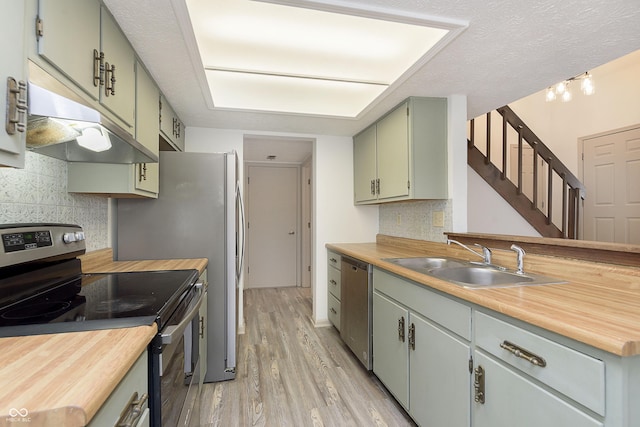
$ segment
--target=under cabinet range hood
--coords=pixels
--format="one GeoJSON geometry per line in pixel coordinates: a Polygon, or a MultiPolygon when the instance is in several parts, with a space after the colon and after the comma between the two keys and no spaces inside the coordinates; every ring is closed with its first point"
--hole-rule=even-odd
{"type": "Polygon", "coordinates": [[[84,104],[83,100],[50,76],[44,76],[38,73],[34,82],[30,77],[27,90],[28,98],[28,114],[26,144],[28,150],[70,162],[111,163],[125,164],[140,163],[158,163],[158,156],[134,139],[130,134],[96,110],[84,104]],[[62,96],[59,91],[69,96],[62,96]]]}

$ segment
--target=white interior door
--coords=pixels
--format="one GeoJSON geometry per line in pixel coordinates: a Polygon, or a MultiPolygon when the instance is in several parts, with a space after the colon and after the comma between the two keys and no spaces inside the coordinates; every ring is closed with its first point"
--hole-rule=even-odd
{"type": "Polygon", "coordinates": [[[584,204],[584,227],[583,238],[587,240],[621,243],[640,244],[640,127],[639,127],[583,140],[584,184],[586,188],[586,196],[584,204]]]}
{"type": "Polygon", "coordinates": [[[246,288],[297,286],[298,283],[299,247],[298,238],[299,177],[298,167],[249,165],[247,169],[247,203],[248,207],[247,218],[247,267],[246,288]]]}

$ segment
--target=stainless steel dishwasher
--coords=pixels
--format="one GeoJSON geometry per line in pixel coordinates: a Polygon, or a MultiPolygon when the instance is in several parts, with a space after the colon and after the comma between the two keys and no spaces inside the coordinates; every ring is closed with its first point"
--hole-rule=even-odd
{"type": "Polygon", "coordinates": [[[371,310],[372,304],[372,265],[343,255],[341,267],[341,337],[367,370],[372,370],[372,314],[371,310]]]}

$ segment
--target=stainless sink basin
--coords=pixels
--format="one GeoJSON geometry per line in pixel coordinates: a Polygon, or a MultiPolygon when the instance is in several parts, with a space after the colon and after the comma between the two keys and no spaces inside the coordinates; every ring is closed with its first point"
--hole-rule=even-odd
{"type": "Polygon", "coordinates": [[[441,257],[418,257],[414,258],[395,258],[385,259],[385,261],[394,263],[406,268],[425,273],[433,269],[437,269],[453,267],[461,267],[467,264],[465,261],[456,260],[451,258],[441,257]]]}
{"type": "Polygon", "coordinates": [[[565,283],[564,281],[535,274],[519,274],[515,272],[493,266],[485,265],[443,257],[420,257],[418,258],[394,258],[385,260],[420,273],[426,274],[455,284],[470,288],[487,288],[510,287],[533,285],[541,285],[565,283]]]}

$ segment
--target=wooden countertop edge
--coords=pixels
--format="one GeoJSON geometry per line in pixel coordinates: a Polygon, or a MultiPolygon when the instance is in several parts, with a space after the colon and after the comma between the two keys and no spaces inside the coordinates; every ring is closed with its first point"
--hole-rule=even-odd
{"type": "Polygon", "coordinates": [[[127,272],[138,271],[147,271],[170,270],[195,269],[202,273],[207,267],[209,261],[205,258],[181,259],[155,260],[143,260],[123,261],[113,260],[113,251],[111,247],[89,252],[79,257],[82,263],[82,271],[85,273],[127,272]]]}
{"type": "Polygon", "coordinates": [[[4,352],[0,355],[0,426],[16,426],[24,421],[13,421],[9,411],[13,408],[28,411],[28,426],[62,425],[71,427],[84,426],[91,420],[148,345],[157,331],[155,323],[150,326],[44,335],[2,338],[0,342],[4,352]]]}
{"type": "Polygon", "coordinates": [[[431,288],[461,299],[495,311],[616,355],[624,357],[640,355],[640,330],[637,326],[634,332],[621,331],[619,327],[614,333],[603,333],[602,329],[608,326],[600,326],[600,331],[595,331],[579,320],[587,313],[566,313],[559,309],[551,309],[547,306],[552,302],[545,293],[554,293],[568,299],[569,286],[579,286],[583,289],[596,289],[599,293],[605,285],[598,286],[574,281],[565,284],[511,288],[469,289],[423,274],[413,271],[383,260],[383,258],[422,256],[453,256],[467,258],[455,248],[439,243],[390,238],[380,235],[377,243],[344,243],[326,244],[327,248],[361,260],[431,288]],[[532,301],[526,307],[524,301],[532,301]],[[557,314],[551,317],[548,313],[557,314]]]}

